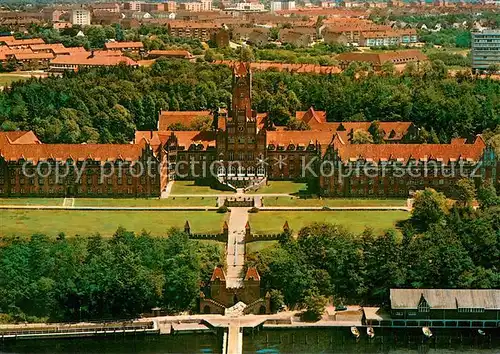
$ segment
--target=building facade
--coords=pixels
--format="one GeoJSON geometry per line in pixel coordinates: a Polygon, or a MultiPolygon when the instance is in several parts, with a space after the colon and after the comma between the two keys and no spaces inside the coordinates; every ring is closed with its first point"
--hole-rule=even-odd
{"type": "Polygon", "coordinates": [[[482,71],[492,70],[495,67],[496,72],[500,70],[500,30],[485,30],[481,32],[472,32],[472,69],[482,71]]]}
{"type": "Polygon", "coordinates": [[[427,325],[435,327],[447,327],[486,328],[490,327],[495,328],[500,324],[500,290],[492,289],[390,289],[390,296],[391,307],[390,314],[395,323],[399,320],[403,326],[412,326],[427,325]]]}
{"type": "Polygon", "coordinates": [[[86,26],[91,24],[91,13],[89,10],[85,9],[73,9],[71,12],[71,21],[72,25],[86,26]]]}
{"type": "Polygon", "coordinates": [[[406,197],[414,191],[429,187],[445,192],[451,192],[456,182],[463,178],[472,178],[478,185],[487,180],[499,187],[498,171],[500,165],[493,149],[487,146],[480,136],[468,139],[454,139],[448,144],[418,144],[419,129],[409,122],[328,122],[324,111],[309,110],[296,112],[296,118],[306,130],[289,130],[285,127],[274,126],[266,114],[252,110],[252,75],[248,64],[238,63],[233,66],[232,101],[230,108],[216,111],[161,112],[157,131],[137,131],[132,144],[42,144],[32,132],[5,132],[0,134],[0,195],[5,196],[140,197],[159,196],[171,179],[206,180],[216,187],[256,189],[267,180],[299,180],[308,182],[320,195],[342,197],[406,197]],[[370,136],[376,143],[359,143],[359,135],[370,136]],[[206,124],[203,130],[192,130],[201,123],[206,124]]]}

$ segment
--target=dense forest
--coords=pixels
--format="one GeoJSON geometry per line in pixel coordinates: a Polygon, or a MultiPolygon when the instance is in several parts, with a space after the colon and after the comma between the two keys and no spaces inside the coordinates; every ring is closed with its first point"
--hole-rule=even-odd
{"type": "MultiPolygon", "coordinates": [[[[360,235],[354,235],[339,225],[327,224],[313,224],[300,230],[296,239],[285,233],[277,246],[265,249],[260,253],[247,255],[247,262],[258,267],[264,287],[274,293],[273,299],[280,298],[287,304],[292,305],[314,302],[310,297],[333,297],[335,305],[358,303],[369,305],[387,304],[390,287],[419,288],[500,288],[500,203],[495,191],[491,186],[485,186],[478,191],[482,207],[477,211],[459,202],[451,208],[446,205],[446,198],[442,194],[429,189],[419,193],[415,200],[415,207],[411,219],[401,225],[402,235],[392,229],[381,235],[375,235],[372,229],[367,229],[360,235]]],[[[463,189],[467,199],[473,198],[470,186],[463,189]]]]}
{"type": "Polygon", "coordinates": [[[153,237],[144,232],[138,235],[120,228],[111,239],[105,239],[100,236],[67,238],[62,234],[55,240],[42,235],[34,235],[30,238],[3,239],[0,249],[0,322],[19,321],[76,321],[80,320],[133,318],[143,312],[150,311],[152,307],[159,306],[172,313],[196,308],[201,283],[209,280],[215,266],[224,264],[224,248],[215,244],[209,244],[191,240],[183,233],[174,229],[167,232],[168,238],[153,237]]]}
{"type": "MultiPolygon", "coordinates": [[[[159,110],[186,110],[215,109],[229,104],[231,96],[231,71],[229,67],[203,63],[192,63],[176,60],[160,60],[148,68],[119,67],[84,70],[77,73],[65,73],[63,77],[50,77],[46,79],[35,79],[14,83],[11,88],[0,93],[0,122],[2,130],[33,129],[44,142],[63,142],[72,143],[91,142],[112,143],[127,142],[133,139],[134,131],[156,129],[159,110]]],[[[370,68],[354,65],[340,75],[299,74],[270,71],[253,73],[253,106],[260,112],[268,112],[275,123],[285,125],[296,110],[304,110],[313,105],[318,110],[326,110],[329,121],[366,120],[394,121],[399,120],[412,121],[429,132],[433,131],[443,143],[454,137],[473,135],[500,126],[500,82],[492,79],[477,79],[469,74],[459,74],[454,78],[447,77],[446,68],[441,61],[415,66],[409,65],[401,76],[387,72],[382,75],[374,75],[370,68]]]]}

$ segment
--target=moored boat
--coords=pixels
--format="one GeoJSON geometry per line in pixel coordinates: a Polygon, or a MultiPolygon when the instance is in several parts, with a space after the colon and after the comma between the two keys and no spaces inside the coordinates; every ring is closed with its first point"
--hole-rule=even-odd
{"type": "Polygon", "coordinates": [[[433,335],[429,327],[423,327],[422,330],[423,334],[427,337],[429,338],[433,335]]]}
{"type": "Polygon", "coordinates": [[[351,326],[351,333],[357,338],[361,337],[360,336],[360,333],[358,329],[357,328],[353,326],[352,328],[351,326]]]}
{"type": "Polygon", "coordinates": [[[375,335],[375,333],[373,327],[367,327],[367,334],[369,338],[373,338],[375,335]]]}

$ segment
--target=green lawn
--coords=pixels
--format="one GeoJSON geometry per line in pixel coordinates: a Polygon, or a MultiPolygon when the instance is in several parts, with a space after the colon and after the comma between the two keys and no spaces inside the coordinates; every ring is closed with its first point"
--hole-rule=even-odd
{"type": "Polygon", "coordinates": [[[63,202],[63,198],[0,198],[0,205],[39,205],[58,206],[62,206],[63,202]]]}
{"type": "Polygon", "coordinates": [[[261,251],[266,248],[274,246],[278,241],[276,240],[268,240],[266,241],[258,241],[248,242],[246,245],[246,252],[247,254],[252,253],[256,253],[261,251]]]}
{"type": "Polygon", "coordinates": [[[19,81],[24,81],[30,78],[31,77],[17,75],[13,74],[0,74],[0,86],[5,86],[3,87],[9,86],[12,82],[19,81]]]}
{"type": "Polygon", "coordinates": [[[250,214],[249,219],[252,231],[255,233],[273,233],[282,231],[283,224],[288,221],[290,227],[294,232],[298,232],[301,228],[315,222],[327,222],[339,224],[344,226],[353,233],[361,233],[367,225],[371,227],[377,232],[382,232],[387,229],[395,227],[397,221],[404,220],[409,217],[409,213],[401,211],[315,211],[311,212],[307,211],[262,211],[258,213],[250,214]]]}
{"type": "Polygon", "coordinates": [[[406,199],[361,199],[325,198],[321,199],[317,198],[312,198],[306,199],[294,197],[262,197],[263,207],[282,206],[311,207],[329,206],[334,207],[366,206],[406,206],[406,199]]]}
{"type": "Polygon", "coordinates": [[[171,197],[166,199],[151,198],[153,199],[142,198],[136,199],[128,198],[124,199],[100,198],[75,198],[74,206],[100,206],[123,207],[164,207],[181,206],[179,207],[188,206],[207,206],[216,207],[217,197],[175,197],[171,197]]]}
{"type": "Polygon", "coordinates": [[[67,236],[82,235],[90,235],[98,232],[104,236],[111,236],[120,225],[131,231],[140,232],[144,229],[154,235],[163,236],[170,227],[178,227],[183,228],[185,221],[189,220],[192,232],[221,232],[224,219],[230,214],[219,214],[215,212],[189,211],[164,211],[160,212],[138,211],[70,211],[48,210],[2,210],[0,217],[0,236],[14,235],[27,236],[36,232],[54,236],[63,231],[67,236]]]}
{"type": "Polygon", "coordinates": [[[171,190],[171,194],[189,194],[193,195],[212,194],[234,194],[234,192],[226,191],[222,191],[214,189],[209,186],[204,186],[196,185],[194,181],[175,181],[171,190]]]}
{"type": "Polygon", "coordinates": [[[299,183],[291,181],[268,181],[266,185],[258,189],[258,190],[252,193],[257,194],[264,194],[268,193],[285,194],[295,194],[302,193],[307,194],[307,183],[299,183]]]}

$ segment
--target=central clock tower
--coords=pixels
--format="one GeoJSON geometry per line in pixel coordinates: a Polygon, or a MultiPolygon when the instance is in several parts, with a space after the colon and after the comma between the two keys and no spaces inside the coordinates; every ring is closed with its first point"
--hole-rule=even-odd
{"type": "MultiPolygon", "coordinates": [[[[252,84],[252,77],[250,69],[250,64],[244,63],[236,63],[233,68],[232,93],[231,109],[226,117],[219,117],[219,122],[222,118],[225,124],[219,124],[219,128],[217,136],[217,148],[218,160],[223,163],[225,167],[224,172],[227,177],[252,177],[256,175],[258,167],[258,160],[263,158],[264,151],[262,151],[265,144],[265,129],[259,130],[259,124],[256,112],[252,110],[251,106],[252,84]]],[[[262,167],[259,174],[263,175],[262,167]]]]}

